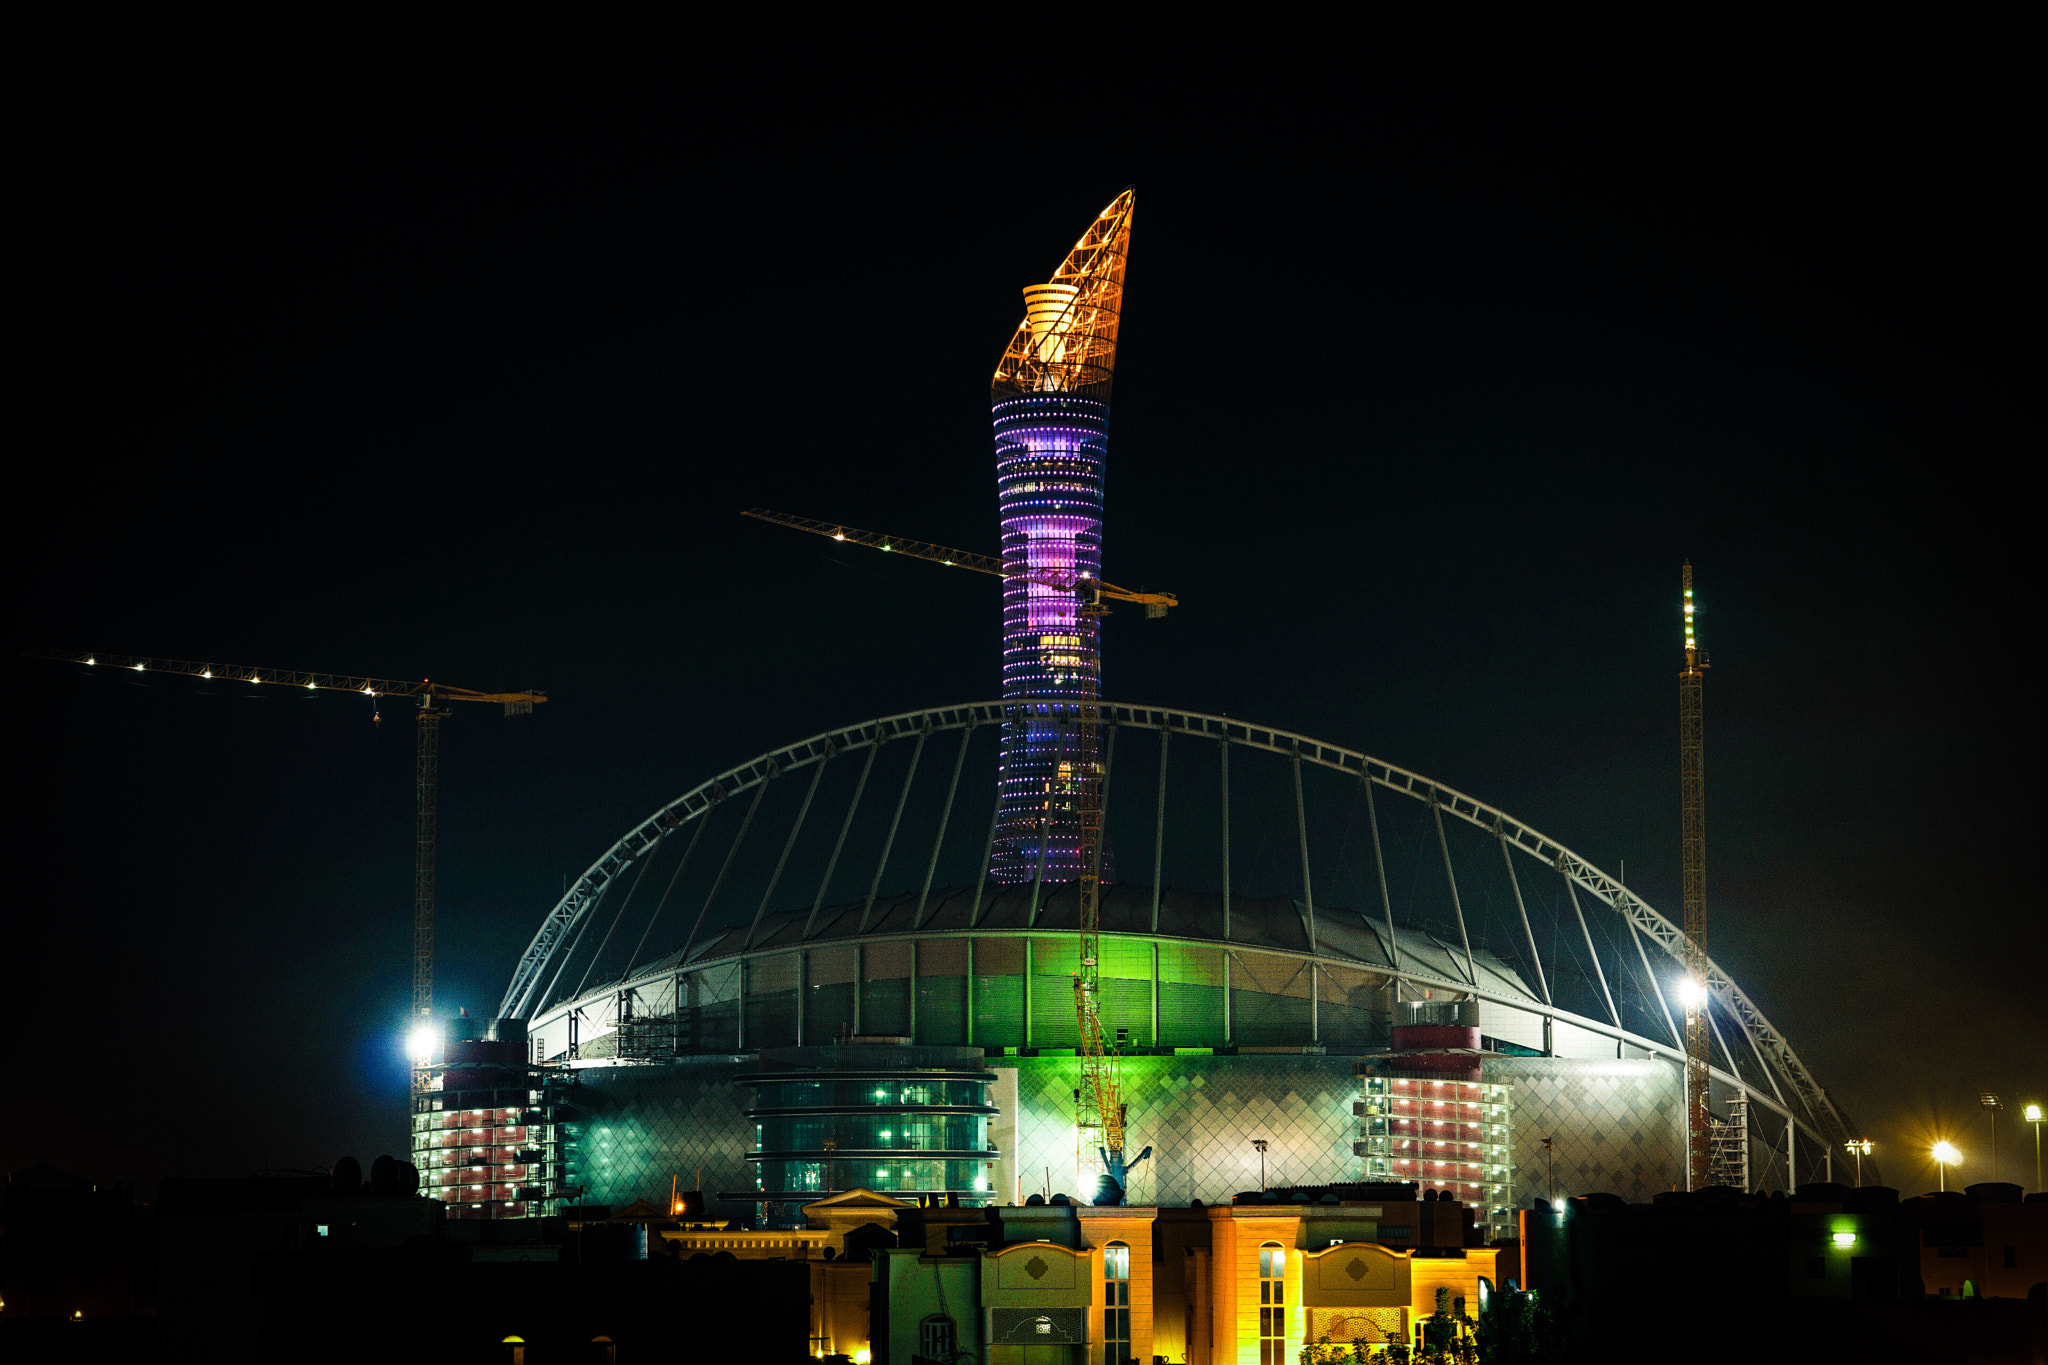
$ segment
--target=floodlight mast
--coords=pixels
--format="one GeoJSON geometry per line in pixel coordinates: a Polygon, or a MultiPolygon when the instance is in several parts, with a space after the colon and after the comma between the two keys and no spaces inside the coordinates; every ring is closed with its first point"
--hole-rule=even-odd
{"type": "Polygon", "coordinates": [[[1705,819],[1704,815],[1703,682],[1708,657],[1697,641],[1692,568],[1688,560],[1682,567],[1684,650],[1685,666],[1681,673],[1681,824],[1682,892],[1687,974],[1691,989],[1685,993],[1688,1188],[1697,1190],[1709,1184],[1709,1010],[1711,1002],[1707,989],[1709,966],[1705,944],[1704,879],[1705,819]]]}

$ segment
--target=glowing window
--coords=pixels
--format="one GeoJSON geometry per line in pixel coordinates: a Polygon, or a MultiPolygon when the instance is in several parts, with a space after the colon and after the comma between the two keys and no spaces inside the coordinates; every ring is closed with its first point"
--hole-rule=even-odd
{"type": "Polygon", "coordinates": [[[1286,1349],[1285,1290],[1286,1249],[1277,1243],[1269,1243],[1261,1247],[1259,1253],[1260,1297],[1260,1365],[1288,1365],[1286,1349]]]}
{"type": "Polygon", "coordinates": [[[1112,1242],[1104,1248],[1104,1322],[1103,1333],[1106,1365],[1121,1365],[1130,1359],[1130,1250],[1126,1243],[1112,1242]]]}

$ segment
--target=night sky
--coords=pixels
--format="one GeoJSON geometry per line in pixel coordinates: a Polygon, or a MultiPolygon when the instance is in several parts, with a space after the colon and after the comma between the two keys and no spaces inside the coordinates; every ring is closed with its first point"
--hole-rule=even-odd
{"type": "MultiPolygon", "coordinates": [[[[1034,283],[1118,189],[1139,187],[1109,459],[1107,576],[1183,597],[1163,624],[1117,616],[1106,643],[1109,696],[1243,716],[1366,750],[1496,804],[1612,870],[1676,917],[1678,566],[1695,564],[1707,647],[1710,945],[1879,1147],[1888,1183],[1931,1188],[1926,1142],[1951,1135],[1970,1181],[1990,1176],[1978,1090],[2048,1101],[2034,522],[2040,223],[2030,66],[2014,33],[1865,9],[1696,29],[1521,19],[1528,27],[964,35],[945,53],[914,31],[607,32],[536,17],[256,31],[219,19],[21,36],[11,300],[20,409],[9,512],[16,643],[548,690],[531,719],[468,707],[444,726],[438,1000],[486,1015],[561,884],[657,805],[731,764],[836,723],[998,693],[995,584],[740,520],[757,503],[980,550],[997,548],[987,379],[1034,283]]],[[[15,823],[5,958],[14,1022],[0,1165],[52,1160],[103,1182],[298,1167],[404,1149],[402,1031],[409,991],[412,730],[401,706],[373,727],[367,703],[19,660],[8,671],[15,823]]]]}

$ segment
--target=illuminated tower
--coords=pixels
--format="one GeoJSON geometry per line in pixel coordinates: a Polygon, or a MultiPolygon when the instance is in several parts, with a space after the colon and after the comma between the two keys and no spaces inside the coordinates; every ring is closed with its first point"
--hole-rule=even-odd
{"type": "Polygon", "coordinates": [[[1004,731],[1000,775],[1000,814],[990,873],[1001,882],[1072,882],[1082,874],[1080,782],[1094,776],[1097,754],[1083,751],[1078,703],[1100,698],[1099,621],[1090,611],[1090,585],[1099,581],[1104,480],[1109,404],[1134,193],[1126,189],[1088,227],[1049,282],[1024,288],[1026,313],[994,374],[991,390],[1005,575],[1003,697],[1016,708],[1004,731]]]}

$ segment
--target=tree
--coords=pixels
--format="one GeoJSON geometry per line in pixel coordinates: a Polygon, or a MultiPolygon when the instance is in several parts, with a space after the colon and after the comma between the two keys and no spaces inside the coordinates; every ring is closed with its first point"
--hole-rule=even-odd
{"type": "Polygon", "coordinates": [[[1567,1359],[1567,1331],[1554,1312],[1532,1292],[1506,1292],[1493,1295],[1489,1310],[1478,1324],[1475,1335],[1480,1360],[1489,1365],[1559,1365],[1567,1359]]]}

